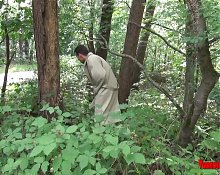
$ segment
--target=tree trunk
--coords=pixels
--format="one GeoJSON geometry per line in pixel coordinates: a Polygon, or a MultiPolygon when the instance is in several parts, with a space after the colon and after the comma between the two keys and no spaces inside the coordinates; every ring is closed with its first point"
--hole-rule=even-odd
{"type": "Polygon", "coordinates": [[[207,101],[209,94],[214,87],[217,81],[218,81],[219,75],[215,70],[213,66],[209,49],[209,44],[207,34],[207,29],[205,19],[202,13],[202,8],[201,1],[199,0],[187,0],[186,3],[189,10],[190,20],[192,21],[192,25],[194,34],[195,37],[199,37],[199,41],[195,44],[196,53],[199,66],[201,73],[202,78],[198,89],[195,95],[192,112],[192,114],[185,114],[184,119],[182,127],[180,131],[179,138],[179,143],[182,147],[186,147],[191,141],[191,140],[195,126],[200,116],[205,112],[207,105],[207,101]]]}
{"type": "Polygon", "coordinates": [[[29,60],[29,44],[28,40],[25,40],[24,45],[24,49],[25,59],[28,60],[29,60]]]}
{"type": "MultiPolygon", "coordinates": [[[[58,39],[58,27],[57,8],[58,8],[57,4],[57,0],[33,0],[32,4],[33,6],[34,31],[34,32],[37,62],[38,74],[39,103],[49,103],[50,106],[58,106],[61,104],[60,93],[60,72],[59,61],[58,44],[59,46],[58,39]]],[[[48,117],[49,121],[52,117],[48,117]]]]}
{"type": "Polygon", "coordinates": [[[6,52],[6,56],[5,71],[3,85],[1,91],[1,102],[4,103],[5,99],[5,95],[7,84],[8,73],[10,64],[11,64],[11,61],[13,57],[13,54],[10,59],[10,40],[7,28],[5,28],[5,40],[6,52]]]}
{"type": "MultiPolygon", "coordinates": [[[[147,46],[148,41],[150,34],[150,32],[146,30],[142,29],[143,32],[139,42],[138,45],[137,53],[136,57],[138,61],[142,64],[143,64],[145,58],[147,46]]],[[[147,6],[145,17],[145,28],[150,28],[155,8],[155,3],[152,1],[150,1],[147,6]]],[[[140,78],[141,71],[140,67],[136,64],[134,64],[134,68],[133,80],[132,84],[137,83],[139,82],[140,78]]]]}
{"type": "Polygon", "coordinates": [[[94,29],[94,22],[95,18],[94,13],[94,2],[91,0],[90,9],[90,19],[89,34],[89,41],[87,43],[89,51],[95,53],[94,40],[93,35],[94,37],[94,31],[93,33],[94,29]]]}
{"type": "MultiPolygon", "coordinates": [[[[111,28],[111,22],[113,11],[113,0],[103,0],[102,11],[101,19],[100,24],[100,28],[99,35],[103,36],[107,42],[108,45],[109,41],[111,28]]],[[[97,47],[96,54],[100,56],[104,59],[106,60],[107,58],[107,50],[103,40],[100,36],[98,36],[99,40],[97,43],[97,47]]]]}
{"type": "MultiPolygon", "coordinates": [[[[129,19],[127,27],[127,31],[125,41],[123,54],[130,55],[130,56],[135,57],[137,48],[140,31],[141,28],[135,24],[141,25],[144,10],[145,0],[133,0],[130,12],[129,19]]],[[[119,76],[119,103],[126,103],[128,102],[128,98],[130,94],[130,91],[132,84],[133,70],[134,64],[132,60],[131,59],[123,58],[121,64],[119,76]]]]}

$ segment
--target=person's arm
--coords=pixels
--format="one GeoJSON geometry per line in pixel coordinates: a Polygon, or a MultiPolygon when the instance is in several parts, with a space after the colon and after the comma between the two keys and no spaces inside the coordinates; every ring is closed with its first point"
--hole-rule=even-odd
{"type": "Polygon", "coordinates": [[[92,77],[93,85],[96,87],[94,88],[99,87],[98,89],[101,88],[105,80],[105,78],[106,72],[101,63],[101,60],[96,57],[90,56],[92,57],[88,58],[87,63],[87,65],[90,73],[91,79],[92,77]]]}

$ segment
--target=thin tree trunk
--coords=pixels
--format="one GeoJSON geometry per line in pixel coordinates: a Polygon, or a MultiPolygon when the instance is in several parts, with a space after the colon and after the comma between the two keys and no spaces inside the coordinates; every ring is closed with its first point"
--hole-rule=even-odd
{"type": "MultiPolygon", "coordinates": [[[[100,24],[100,28],[99,35],[103,36],[107,42],[108,44],[109,42],[111,27],[111,23],[113,11],[113,0],[103,0],[102,11],[101,19],[100,24]]],[[[99,41],[97,43],[97,47],[96,54],[100,56],[104,59],[106,60],[107,58],[107,49],[105,48],[103,39],[100,37],[99,36],[99,41]]]]}
{"type": "MultiPolygon", "coordinates": [[[[59,47],[58,38],[58,31],[57,4],[57,0],[33,0],[33,10],[34,28],[34,32],[36,52],[37,61],[38,75],[39,102],[40,104],[45,103],[49,103],[50,106],[60,106],[62,103],[60,95],[60,75],[59,58],[58,45],[59,47]]],[[[46,116],[50,121],[52,116],[46,116]]]]}
{"type": "Polygon", "coordinates": [[[191,141],[193,134],[194,129],[197,122],[200,117],[206,110],[208,97],[211,91],[214,87],[217,81],[218,81],[219,75],[215,70],[213,66],[209,49],[209,44],[207,34],[207,29],[205,19],[202,13],[202,5],[200,0],[187,0],[186,3],[189,10],[190,17],[192,22],[193,31],[195,36],[200,38],[200,39],[196,44],[195,42],[196,53],[201,73],[202,78],[200,84],[200,85],[195,95],[192,113],[191,115],[185,115],[182,127],[180,131],[179,138],[179,143],[182,147],[186,147],[191,141]]]}
{"type": "MultiPolygon", "coordinates": [[[[150,34],[150,32],[146,30],[142,29],[143,32],[139,42],[138,45],[137,53],[136,57],[138,61],[142,64],[143,64],[145,58],[147,46],[148,41],[150,34]]],[[[147,6],[145,17],[146,22],[145,23],[145,27],[150,29],[152,20],[154,13],[155,7],[155,3],[152,1],[150,1],[147,6]]],[[[134,68],[133,80],[132,84],[139,82],[140,79],[141,69],[137,64],[134,64],[134,68]]]]}
{"type": "Polygon", "coordinates": [[[6,56],[5,71],[3,85],[1,91],[1,101],[3,104],[5,100],[5,96],[7,84],[8,73],[11,62],[11,61],[13,58],[14,54],[13,53],[10,59],[10,40],[7,28],[5,28],[5,40],[6,52],[6,56]]]}
{"type": "MultiPolygon", "coordinates": [[[[127,30],[123,53],[127,55],[129,55],[133,57],[136,57],[137,46],[141,28],[135,24],[141,25],[144,10],[145,0],[133,0],[130,12],[129,19],[127,27],[127,30]]],[[[134,69],[133,71],[134,64],[132,60],[131,59],[123,58],[121,64],[119,76],[119,103],[126,103],[128,102],[128,98],[130,94],[130,90],[132,85],[132,80],[134,69]]]]}

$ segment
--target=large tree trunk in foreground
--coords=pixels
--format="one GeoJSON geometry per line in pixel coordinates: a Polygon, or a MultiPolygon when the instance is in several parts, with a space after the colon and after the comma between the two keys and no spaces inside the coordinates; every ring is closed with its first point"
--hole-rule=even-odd
{"type": "Polygon", "coordinates": [[[207,29],[205,19],[202,13],[202,8],[201,1],[199,0],[187,0],[186,3],[189,10],[190,18],[192,22],[193,31],[195,37],[200,37],[199,42],[195,43],[195,47],[197,56],[198,63],[200,68],[202,78],[199,86],[197,91],[195,95],[194,102],[192,106],[192,112],[185,115],[182,127],[180,131],[179,138],[179,143],[182,147],[186,147],[191,141],[192,135],[193,137],[193,132],[196,124],[201,115],[205,112],[207,105],[207,100],[209,95],[211,91],[214,87],[217,81],[218,81],[219,75],[215,70],[213,66],[210,54],[209,48],[209,44],[207,34],[207,29]]]}
{"type": "MultiPolygon", "coordinates": [[[[111,23],[113,11],[113,0],[103,0],[102,11],[101,19],[100,24],[100,28],[99,35],[103,35],[101,36],[104,37],[108,44],[109,42],[111,27],[111,23]]],[[[98,36],[99,40],[97,43],[97,47],[96,54],[100,56],[104,59],[106,60],[107,58],[107,49],[104,43],[103,39],[100,39],[102,38],[98,36]]]]}
{"type": "Polygon", "coordinates": [[[58,41],[58,29],[57,6],[57,0],[33,0],[33,10],[34,28],[34,32],[36,52],[38,73],[38,78],[39,100],[40,103],[48,103],[52,106],[59,106],[60,102],[60,69],[59,64],[58,41]]]}
{"type": "MultiPolygon", "coordinates": [[[[141,37],[139,43],[138,42],[138,47],[136,55],[137,60],[142,64],[143,64],[145,58],[147,46],[148,41],[150,34],[150,32],[144,29],[142,29],[141,37]]],[[[155,7],[155,2],[151,1],[150,1],[147,6],[145,17],[145,27],[147,28],[151,28],[151,24],[154,13],[155,7]]],[[[134,64],[134,67],[133,80],[132,84],[137,83],[140,81],[141,68],[136,64],[134,64]]]]}
{"type": "MultiPolygon", "coordinates": [[[[127,27],[127,30],[123,54],[129,55],[133,57],[136,57],[136,53],[138,42],[141,27],[137,26],[137,25],[141,25],[144,10],[145,0],[133,0],[130,12],[129,19],[127,27]]],[[[119,103],[127,103],[128,98],[130,94],[130,90],[132,85],[132,80],[134,70],[133,68],[135,63],[130,59],[124,58],[123,57],[121,64],[119,76],[119,103]]]]}

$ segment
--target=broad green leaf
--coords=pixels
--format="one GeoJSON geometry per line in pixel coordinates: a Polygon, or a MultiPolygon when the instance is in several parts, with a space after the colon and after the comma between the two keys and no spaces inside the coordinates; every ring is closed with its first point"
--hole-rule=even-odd
{"type": "Polygon", "coordinates": [[[49,163],[48,161],[44,161],[41,165],[41,170],[44,172],[42,173],[46,173],[48,169],[49,163]]]}
{"type": "Polygon", "coordinates": [[[134,162],[136,163],[145,164],[146,163],[145,156],[143,154],[139,153],[134,153],[133,157],[134,155],[134,162]]]}
{"type": "Polygon", "coordinates": [[[93,128],[93,132],[96,134],[99,134],[104,132],[105,131],[105,127],[101,126],[96,126],[98,127],[93,128]]]}
{"type": "Polygon", "coordinates": [[[85,175],[92,175],[96,174],[96,171],[95,171],[91,169],[86,169],[88,170],[84,170],[86,171],[82,174],[85,175]]]}
{"type": "Polygon", "coordinates": [[[37,139],[37,142],[41,145],[47,145],[52,143],[55,142],[55,135],[53,134],[45,134],[43,135],[37,139]]]}
{"type": "Polygon", "coordinates": [[[88,157],[84,155],[80,155],[77,159],[77,160],[79,163],[80,168],[81,170],[85,168],[88,164],[89,162],[89,158],[88,157]]]}
{"type": "Polygon", "coordinates": [[[20,165],[20,168],[23,172],[28,166],[28,158],[24,157],[26,158],[22,158],[20,165]]]}
{"type": "Polygon", "coordinates": [[[220,142],[220,130],[216,130],[218,131],[215,131],[210,134],[216,142],[220,142]]]}
{"type": "Polygon", "coordinates": [[[46,146],[43,151],[45,155],[49,156],[48,155],[56,148],[56,143],[51,143],[51,144],[46,146]]]}
{"type": "Polygon", "coordinates": [[[44,146],[39,145],[35,147],[32,151],[30,155],[30,157],[33,157],[39,154],[40,152],[41,154],[41,152],[44,148],[44,146]]]}
{"type": "Polygon", "coordinates": [[[108,146],[104,148],[103,151],[107,153],[110,153],[114,148],[114,146],[108,146]]]}
{"type": "Polygon", "coordinates": [[[52,165],[54,172],[55,172],[60,168],[62,161],[62,157],[56,157],[53,162],[52,165]]]}
{"type": "Polygon", "coordinates": [[[56,131],[57,131],[62,134],[63,133],[65,132],[65,128],[60,124],[56,126],[56,131]]]}
{"type": "Polygon", "coordinates": [[[118,137],[117,136],[113,137],[112,135],[108,134],[105,135],[105,140],[109,143],[111,143],[113,145],[117,145],[118,143],[118,137]]]}
{"type": "Polygon", "coordinates": [[[130,155],[130,148],[127,144],[123,146],[125,147],[122,148],[122,152],[126,157],[129,153],[130,155]]]}
{"type": "Polygon", "coordinates": [[[77,125],[73,125],[69,127],[68,127],[66,131],[66,133],[70,133],[68,134],[73,133],[77,130],[78,126],[77,125]]]}
{"type": "Polygon", "coordinates": [[[45,158],[43,157],[36,157],[34,160],[34,162],[38,163],[42,163],[43,162],[45,158]]]}
{"type": "Polygon", "coordinates": [[[67,175],[71,174],[71,170],[70,172],[71,166],[71,162],[67,161],[63,161],[61,165],[62,169],[62,174],[67,175]]]}
{"type": "Polygon", "coordinates": [[[101,168],[101,165],[98,161],[98,163],[96,163],[96,170],[98,173],[101,168]]]}
{"type": "Polygon", "coordinates": [[[107,170],[106,168],[101,168],[99,171],[100,174],[106,174],[107,170]]]}
{"type": "Polygon", "coordinates": [[[4,106],[3,105],[2,110],[3,113],[12,111],[12,108],[9,106],[4,106]]]}
{"type": "Polygon", "coordinates": [[[34,174],[38,174],[36,173],[38,172],[40,168],[40,164],[38,164],[40,163],[36,164],[31,168],[31,172],[34,174]]]}
{"type": "Polygon", "coordinates": [[[63,117],[67,117],[66,118],[71,116],[72,114],[68,112],[66,112],[62,114],[63,117]]]}
{"type": "Polygon", "coordinates": [[[48,120],[42,117],[38,117],[38,119],[37,117],[31,125],[36,126],[39,128],[45,125],[48,121],[48,120]]]}
{"type": "Polygon", "coordinates": [[[62,151],[62,158],[67,161],[71,162],[75,161],[75,159],[78,155],[79,153],[80,152],[72,147],[70,147],[65,149],[62,151]]]}

